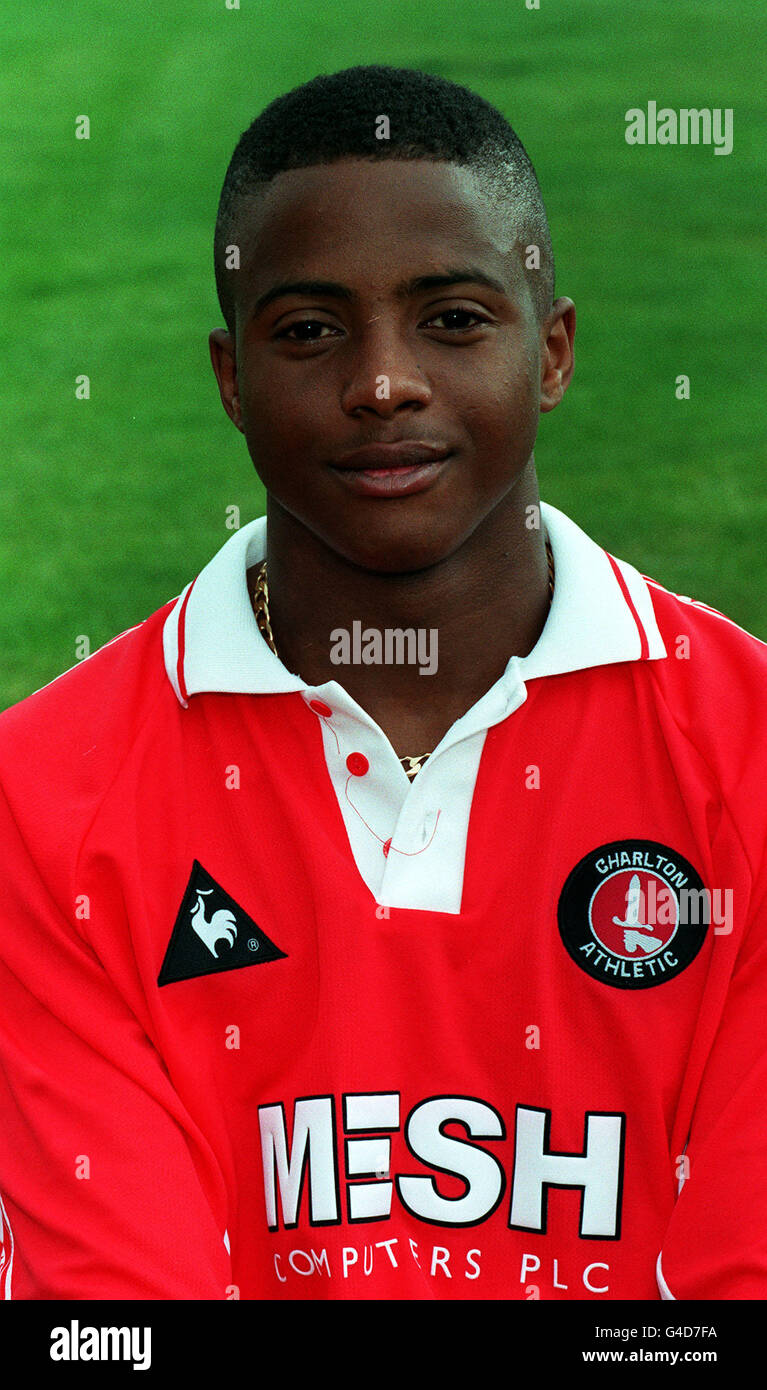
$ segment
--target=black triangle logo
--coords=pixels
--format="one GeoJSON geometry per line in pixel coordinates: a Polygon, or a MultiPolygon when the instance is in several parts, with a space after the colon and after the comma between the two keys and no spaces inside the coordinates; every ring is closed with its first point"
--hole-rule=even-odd
{"type": "Polygon", "coordinates": [[[276,947],[256,923],[195,859],[190,877],[183,897],[158,979],[158,986],[284,958],[286,954],[276,947]]]}

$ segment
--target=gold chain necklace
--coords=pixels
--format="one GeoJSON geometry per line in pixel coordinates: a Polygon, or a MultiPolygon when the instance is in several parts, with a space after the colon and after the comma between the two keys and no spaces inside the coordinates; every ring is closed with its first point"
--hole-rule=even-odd
{"type": "MultiPolygon", "coordinates": [[[[271,626],[269,606],[269,595],[267,577],[267,561],[264,559],[258,570],[253,595],[253,608],[259,630],[275,656],[278,656],[276,645],[271,626]]],[[[408,778],[412,781],[430,755],[429,753],[415,757],[406,756],[399,758],[408,778]]],[[[549,606],[552,600],[554,589],[554,562],[550,544],[547,536],[545,543],[548,563],[549,585],[549,606]]]]}

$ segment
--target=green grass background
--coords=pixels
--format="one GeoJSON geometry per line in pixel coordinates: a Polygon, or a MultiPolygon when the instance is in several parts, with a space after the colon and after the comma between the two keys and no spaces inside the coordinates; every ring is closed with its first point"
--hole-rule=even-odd
{"type": "Polygon", "coordinates": [[[334,0],[308,5],[286,0],[242,0],[239,12],[216,0],[49,1],[15,9],[3,43],[0,190],[5,248],[2,388],[3,458],[0,497],[0,708],[15,702],[74,664],[79,634],[95,649],[175,596],[228,537],[226,507],[240,506],[242,523],[263,512],[263,494],[241,438],[223,414],[209,363],[206,333],[220,321],[211,266],[211,239],[221,181],[237,137],[268,100],[318,73],[369,61],[417,67],[467,84],[498,105],[517,128],[535,163],[550,216],[557,260],[557,290],[574,298],[579,312],[575,378],[561,407],[542,419],[536,454],[542,497],[567,512],[599,542],[677,592],[700,598],[767,640],[765,557],[767,495],[759,416],[764,375],[763,78],[767,14],[760,1],[543,0],[537,12],[518,0],[334,0]],[[624,142],[625,110],[653,99],[666,106],[734,107],[734,150],[725,158],[708,147],[629,147],[624,142]],[[680,372],[691,377],[691,401],[676,401],[673,382],[680,372]],[[74,399],[76,374],[91,377],[91,400],[74,399]],[[90,115],[91,140],[74,139],[75,116],[90,115]]]}

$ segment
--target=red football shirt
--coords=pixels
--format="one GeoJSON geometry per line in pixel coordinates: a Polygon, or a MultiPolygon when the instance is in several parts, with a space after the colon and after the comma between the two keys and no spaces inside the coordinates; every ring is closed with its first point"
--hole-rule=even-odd
{"type": "Polygon", "coordinates": [[[708,607],[671,594],[607,553],[555,507],[542,505],[557,570],[553,604],[540,640],[450,730],[411,785],[383,731],[335,680],[310,689],[267,649],[250,608],[245,571],[265,554],[265,519],[238,530],[180,596],[0,717],[0,1183],[5,1297],[190,1299],[726,1299],[767,1297],[767,829],[766,646],[708,607]]]}

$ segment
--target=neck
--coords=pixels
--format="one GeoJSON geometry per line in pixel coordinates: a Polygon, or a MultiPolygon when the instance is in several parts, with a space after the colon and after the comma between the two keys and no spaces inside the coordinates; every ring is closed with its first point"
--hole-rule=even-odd
{"type": "MultiPolygon", "coordinates": [[[[313,686],[336,680],[378,723],[398,751],[415,755],[430,751],[446,732],[500,677],[512,655],[525,656],[534,648],[545,623],[549,606],[549,578],[543,531],[525,526],[528,506],[540,505],[534,473],[527,486],[508,495],[449,558],[425,570],[407,574],[371,572],[350,564],[269,499],[267,511],[269,606],[273,634],[282,664],[313,686]],[[383,637],[387,629],[415,629],[421,643],[417,661],[366,665],[358,660],[362,635],[372,629],[383,637]],[[349,664],[336,664],[330,657],[344,648],[334,635],[339,629],[348,635],[349,664]]],[[[258,566],[248,572],[252,594],[258,566]]],[[[362,645],[372,650],[369,636],[362,645]]]]}

